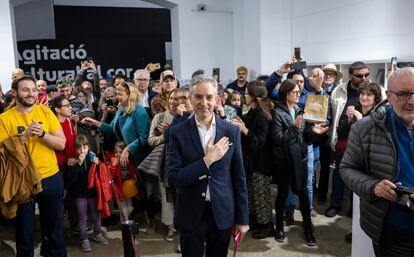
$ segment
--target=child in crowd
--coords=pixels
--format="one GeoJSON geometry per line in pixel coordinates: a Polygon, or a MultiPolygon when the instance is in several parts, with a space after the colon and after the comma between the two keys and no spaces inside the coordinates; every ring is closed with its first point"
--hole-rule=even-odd
{"type": "Polygon", "coordinates": [[[75,148],[77,153],[78,165],[73,168],[68,175],[70,186],[69,190],[75,200],[78,213],[80,236],[81,241],[80,245],[82,253],[91,251],[91,246],[88,238],[87,229],[87,218],[88,210],[91,215],[94,226],[94,234],[92,239],[98,243],[104,245],[108,243],[107,239],[102,235],[101,224],[101,218],[97,208],[97,204],[96,189],[94,188],[89,189],[88,186],[89,171],[93,163],[99,164],[99,161],[95,154],[90,149],[90,145],[87,138],[83,135],[78,135],[75,139],[75,148]]]}
{"type": "Polygon", "coordinates": [[[118,141],[114,147],[114,156],[110,160],[110,169],[117,191],[118,198],[121,202],[120,210],[124,213],[126,217],[129,217],[133,209],[132,198],[123,197],[122,192],[122,185],[126,180],[131,179],[136,179],[136,169],[134,165],[130,162],[129,162],[128,166],[121,166],[120,159],[121,155],[126,147],[126,143],[122,141],[118,141]]]}
{"type": "Polygon", "coordinates": [[[237,114],[240,118],[242,115],[242,109],[243,97],[240,92],[234,90],[226,100],[226,104],[236,109],[237,114]]]}

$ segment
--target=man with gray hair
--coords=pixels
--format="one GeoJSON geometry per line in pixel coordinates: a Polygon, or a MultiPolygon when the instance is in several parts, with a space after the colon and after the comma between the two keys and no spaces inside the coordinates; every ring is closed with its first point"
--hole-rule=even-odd
{"type": "Polygon", "coordinates": [[[340,173],[347,186],[360,197],[361,227],[372,240],[376,256],[414,256],[414,152],[414,140],[413,136],[414,122],[414,67],[399,69],[392,73],[388,80],[387,100],[375,108],[368,117],[364,118],[352,126],[348,139],[348,144],[340,168],[340,173]],[[388,99],[389,105],[385,105],[388,99]]]}
{"type": "Polygon", "coordinates": [[[222,257],[227,256],[228,247],[231,234],[231,228],[235,225],[235,232],[242,239],[249,229],[247,194],[246,181],[242,155],[239,128],[219,118],[213,113],[217,98],[217,83],[213,78],[202,75],[198,75],[191,80],[190,89],[190,97],[194,112],[194,116],[171,128],[169,132],[168,167],[168,174],[169,184],[177,190],[175,217],[175,224],[180,227],[181,237],[181,249],[183,256],[202,257],[204,250],[204,243],[206,242],[206,256],[222,257]]]}
{"type": "Polygon", "coordinates": [[[143,69],[139,69],[135,71],[134,76],[134,82],[137,87],[138,87],[139,95],[139,104],[145,108],[150,118],[152,116],[150,108],[152,99],[157,93],[153,92],[149,87],[150,81],[150,74],[147,70],[143,69]]]}

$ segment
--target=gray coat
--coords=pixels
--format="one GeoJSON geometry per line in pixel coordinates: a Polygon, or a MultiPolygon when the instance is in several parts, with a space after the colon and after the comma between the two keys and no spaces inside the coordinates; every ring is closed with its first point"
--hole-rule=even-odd
{"type": "Polygon", "coordinates": [[[347,148],[341,163],[340,169],[340,173],[346,185],[360,197],[360,221],[361,227],[372,240],[375,244],[379,243],[385,216],[389,207],[389,201],[382,198],[377,198],[374,194],[374,189],[377,183],[384,179],[392,181],[396,172],[396,150],[391,136],[386,127],[386,107],[385,102],[374,109],[371,114],[353,125],[349,135],[347,148]]]}

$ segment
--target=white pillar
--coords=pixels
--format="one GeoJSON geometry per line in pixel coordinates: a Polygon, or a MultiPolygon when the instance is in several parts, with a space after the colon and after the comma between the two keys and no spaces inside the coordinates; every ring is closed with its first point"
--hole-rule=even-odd
{"type": "Polygon", "coordinates": [[[13,13],[13,7],[10,1],[0,1],[0,36],[1,40],[0,49],[0,82],[4,92],[8,91],[10,89],[11,81],[11,70],[17,67],[18,59],[16,55],[17,51],[17,44],[15,40],[15,29],[13,13]]]}

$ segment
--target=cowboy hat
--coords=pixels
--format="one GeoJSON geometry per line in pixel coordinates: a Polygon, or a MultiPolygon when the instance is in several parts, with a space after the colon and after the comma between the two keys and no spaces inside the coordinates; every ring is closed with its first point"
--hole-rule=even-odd
{"type": "Polygon", "coordinates": [[[325,71],[330,71],[335,73],[337,77],[336,80],[340,80],[342,77],[343,76],[341,72],[337,70],[336,65],[332,63],[329,63],[325,65],[322,69],[325,73],[325,71]]]}

